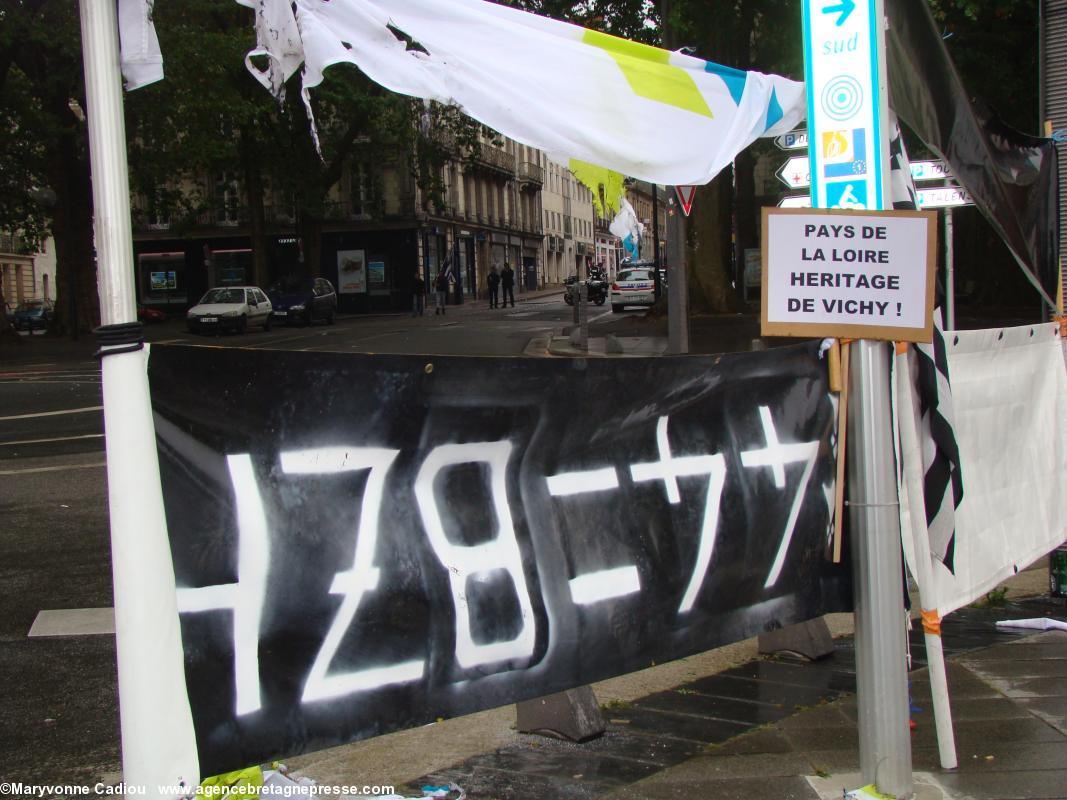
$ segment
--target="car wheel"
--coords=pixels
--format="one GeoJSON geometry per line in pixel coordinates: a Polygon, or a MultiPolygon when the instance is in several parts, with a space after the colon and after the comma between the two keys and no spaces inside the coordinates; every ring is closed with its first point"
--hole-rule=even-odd
{"type": "Polygon", "coordinates": [[[624,307],[620,304],[615,304],[613,303],[611,307],[613,313],[621,313],[624,307]]]}

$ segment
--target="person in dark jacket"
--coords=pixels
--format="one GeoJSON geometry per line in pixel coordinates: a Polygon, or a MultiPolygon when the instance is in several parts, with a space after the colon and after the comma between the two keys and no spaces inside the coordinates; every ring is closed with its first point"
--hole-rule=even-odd
{"type": "Polygon", "coordinates": [[[509,296],[511,300],[511,306],[515,307],[514,292],[514,272],[508,263],[505,263],[501,274],[501,285],[503,292],[503,307],[507,307],[509,296]]]}
{"type": "Polygon", "coordinates": [[[443,268],[437,275],[434,286],[436,295],[436,301],[435,314],[445,314],[445,309],[449,285],[449,274],[443,268]]]}
{"type": "Polygon", "coordinates": [[[489,301],[489,308],[495,308],[499,307],[499,289],[501,278],[494,264],[490,269],[487,278],[489,301]]]}

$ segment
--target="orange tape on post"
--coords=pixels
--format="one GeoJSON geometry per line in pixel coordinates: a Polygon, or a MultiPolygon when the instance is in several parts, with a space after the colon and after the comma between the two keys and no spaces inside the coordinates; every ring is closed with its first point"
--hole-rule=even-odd
{"type": "Polygon", "coordinates": [[[925,633],[936,636],[941,636],[941,619],[938,611],[935,609],[930,611],[924,610],[921,611],[921,615],[922,623],[925,633]]]}
{"type": "Polygon", "coordinates": [[[906,342],[895,342],[895,351],[896,355],[904,355],[907,353],[908,343],[906,342]]]}
{"type": "Polygon", "coordinates": [[[1060,334],[1061,338],[1067,339],[1067,315],[1063,316],[1059,316],[1053,317],[1054,321],[1058,322],[1060,326],[1060,334]]]}

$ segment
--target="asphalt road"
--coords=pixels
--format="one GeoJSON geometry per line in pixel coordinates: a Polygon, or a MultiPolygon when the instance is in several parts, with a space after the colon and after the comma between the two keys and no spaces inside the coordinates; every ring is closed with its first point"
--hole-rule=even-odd
{"type": "MultiPolygon", "coordinates": [[[[120,768],[114,643],[112,635],[27,637],[40,610],[108,608],[112,603],[100,370],[92,355],[92,341],[69,343],[35,335],[21,347],[0,347],[0,585],[4,586],[0,601],[0,779],[34,783],[91,785],[99,779],[114,781],[120,768]]],[[[449,307],[444,315],[389,315],[341,319],[334,325],[308,328],[276,327],[270,331],[212,337],[189,334],[180,318],[147,328],[147,338],[154,343],[315,351],[506,356],[545,355],[537,344],[572,321],[572,311],[557,293],[528,298],[513,309],[487,309],[483,303],[449,307]]],[[[590,307],[592,326],[640,313],[612,314],[609,307],[590,307]]]]}

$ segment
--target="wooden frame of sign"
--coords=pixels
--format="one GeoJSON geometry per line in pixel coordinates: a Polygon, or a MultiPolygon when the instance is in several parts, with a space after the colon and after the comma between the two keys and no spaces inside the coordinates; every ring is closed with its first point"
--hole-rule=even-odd
{"type": "Polygon", "coordinates": [[[915,342],[928,342],[932,341],[934,284],[936,274],[937,212],[933,210],[913,211],[891,211],[783,208],[763,207],[762,212],[762,225],[761,336],[824,337],[915,342]],[[772,257],[770,231],[772,216],[795,216],[828,217],[826,224],[831,225],[834,217],[900,218],[905,217],[925,219],[927,223],[925,257],[925,292],[923,322],[921,326],[897,326],[832,322],[772,321],[768,319],[772,257]]]}

